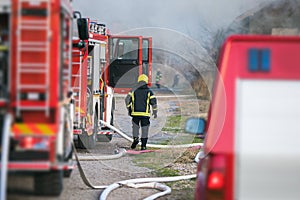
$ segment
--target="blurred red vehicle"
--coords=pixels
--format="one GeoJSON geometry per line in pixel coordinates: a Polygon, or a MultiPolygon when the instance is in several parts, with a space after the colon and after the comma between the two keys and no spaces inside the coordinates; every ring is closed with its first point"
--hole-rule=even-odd
{"type": "Polygon", "coordinates": [[[276,36],[230,36],[223,45],[218,67],[219,75],[216,79],[208,120],[194,118],[187,121],[186,131],[197,134],[205,134],[205,141],[202,155],[199,159],[196,186],[195,199],[201,200],[206,199],[224,199],[228,200],[239,199],[273,199],[299,199],[300,193],[298,187],[300,183],[300,150],[299,139],[300,127],[299,123],[300,115],[300,62],[299,58],[300,46],[300,37],[276,36]]]}

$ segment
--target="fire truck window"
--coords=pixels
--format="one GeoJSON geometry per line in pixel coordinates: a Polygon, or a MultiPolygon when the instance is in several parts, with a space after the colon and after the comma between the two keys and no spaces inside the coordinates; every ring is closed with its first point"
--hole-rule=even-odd
{"type": "Polygon", "coordinates": [[[149,44],[148,40],[143,40],[142,47],[143,48],[142,51],[143,49],[142,55],[143,61],[148,61],[149,60],[148,55],[149,57],[148,52],[149,44]]]}
{"type": "Polygon", "coordinates": [[[118,59],[138,60],[138,45],[139,41],[137,38],[131,39],[119,39],[115,38],[113,45],[114,45],[115,58],[118,59]]]}
{"type": "Polygon", "coordinates": [[[72,22],[72,36],[76,38],[79,38],[79,32],[77,24],[77,19],[74,19],[72,22]]]}

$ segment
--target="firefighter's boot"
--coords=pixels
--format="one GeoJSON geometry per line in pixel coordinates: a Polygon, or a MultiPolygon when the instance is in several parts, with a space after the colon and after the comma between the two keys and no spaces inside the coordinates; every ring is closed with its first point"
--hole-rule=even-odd
{"type": "Polygon", "coordinates": [[[148,138],[141,138],[141,144],[142,142],[141,146],[141,150],[146,150],[146,146],[148,138]]]}
{"type": "Polygon", "coordinates": [[[139,138],[137,137],[133,137],[133,142],[131,146],[131,149],[135,149],[136,147],[139,142],[139,138]]]}

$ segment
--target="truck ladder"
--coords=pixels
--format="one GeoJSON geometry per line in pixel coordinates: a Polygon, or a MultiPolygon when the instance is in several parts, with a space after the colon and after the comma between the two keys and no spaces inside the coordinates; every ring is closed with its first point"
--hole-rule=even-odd
{"type": "Polygon", "coordinates": [[[50,99],[49,95],[50,91],[50,43],[51,31],[50,26],[51,0],[18,0],[18,9],[17,18],[18,22],[17,29],[17,58],[16,69],[17,73],[16,82],[16,113],[19,117],[22,110],[44,110],[46,115],[49,116],[50,106],[50,99]],[[25,90],[29,93],[38,91],[44,94],[43,104],[35,105],[22,105],[21,93],[25,90]],[[24,14],[24,5],[26,4],[34,8],[42,4],[46,4],[45,12],[40,19],[37,17],[32,17],[32,19],[28,19],[28,15],[24,14]],[[24,60],[24,54],[29,53],[37,55],[44,55],[43,61],[39,61],[33,60],[29,62],[24,60]],[[23,81],[24,77],[32,76],[33,80],[35,75],[38,76],[44,77],[44,81],[41,83],[27,83],[23,81]],[[26,35],[35,35],[36,32],[38,32],[45,35],[43,39],[39,39],[35,37],[30,37],[30,40],[23,37],[26,35]]]}
{"type": "Polygon", "coordinates": [[[72,78],[74,81],[74,85],[73,83],[72,91],[76,94],[72,96],[74,96],[75,106],[76,109],[75,110],[76,122],[80,123],[81,105],[81,92],[80,92],[82,84],[82,52],[79,50],[74,50],[73,48],[72,53],[73,57],[78,57],[80,58],[75,60],[79,62],[72,62],[72,66],[75,67],[77,66],[78,70],[76,74],[74,73],[72,74],[72,78]]]}
{"type": "MultiPolygon", "coordinates": [[[[72,75],[72,40],[72,36],[73,35],[69,34],[68,41],[67,43],[64,43],[63,48],[63,59],[65,63],[63,65],[63,75],[62,73],[63,81],[66,82],[67,82],[68,87],[68,91],[72,90],[71,89],[72,75]]],[[[69,33],[72,33],[72,26],[69,26],[69,33]]]]}

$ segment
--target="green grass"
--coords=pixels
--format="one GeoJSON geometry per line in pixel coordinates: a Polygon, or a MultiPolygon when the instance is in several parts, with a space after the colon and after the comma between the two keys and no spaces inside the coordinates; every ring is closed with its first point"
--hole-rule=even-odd
{"type": "Polygon", "coordinates": [[[179,132],[183,132],[184,130],[182,123],[183,121],[183,117],[180,115],[173,115],[175,116],[170,116],[168,117],[164,127],[163,126],[162,131],[171,132],[175,132],[175,133],[179,132]]]}
{"type": "Polygon", "coordinates": [[[196,136],[195,136],[192,143],[202,143],[203,141],[203,139],[196,136]]]}
{"type": "Polygon", "coordinates": [[[166,183],[166,185],[167,185],[172,188],[172,194],[171,192],[172,198],[172,199],[177,200],[183,200],[181,199],[188,200],[194,200],[195,188],[195,180],[189,180],[187,181],[182,181],[166,183]],[[176,185],[180,185],[179,188],[177,187],[176,186],[176,185]]]}
{"type": "Polygon", "coordinates": [[[162,131],[166,132],[170,134],[174,134],[174,137],[169,139],[166,139],[160,142],[159,144],[165,145],[172,144],[176,145],[177,144],[184,144],[195,143],[199,143],[203,142],[203,139],[201,139],[197,136],[186,133],[185,134],[184,125],[186,124],[182,123],[186,121],[184,119],[188,118],[189,117],[179,115],[175,115],[173,116],[168,116],[167,120],[163,128],[162,127],[162,131]]]}
{"type": "Polygon", "coordinates": [[[168,132],[172,132],[176,133],[181,132],[184,130],[180,128],[165,127],[164,127],[163,126],[162,131],[168,132]]]}
{"type": "Polygon", "coordinates": [[[174,170],[169,168],[161,168],[155,171],[155,172],[157,176],[162,177],[167,177],[178,176],[180,175],[178,170],[174,170]]]}
{"type": "Polygon", "coordinates": [[[163,151],[165,152],[155,152],[145,153],[137,155],[134,156],[134,163],[139,166],[141,167],[145,167],[152,170],[157,171],[162,170],[160,169],[164,168],[170,163],[175,161],[177,157],[175,156],[178,156],[171,151],[167,151],[169,152],[163,151]]]}
{"type": "Polygon", "coordinates": [[[182,119],[182,116],[180,115],[175,115],[173,116],[169,116],[167,119],[167,121],[165,125],[167,127],[178,127],[178,124],[179,126],[182,119]]]}

